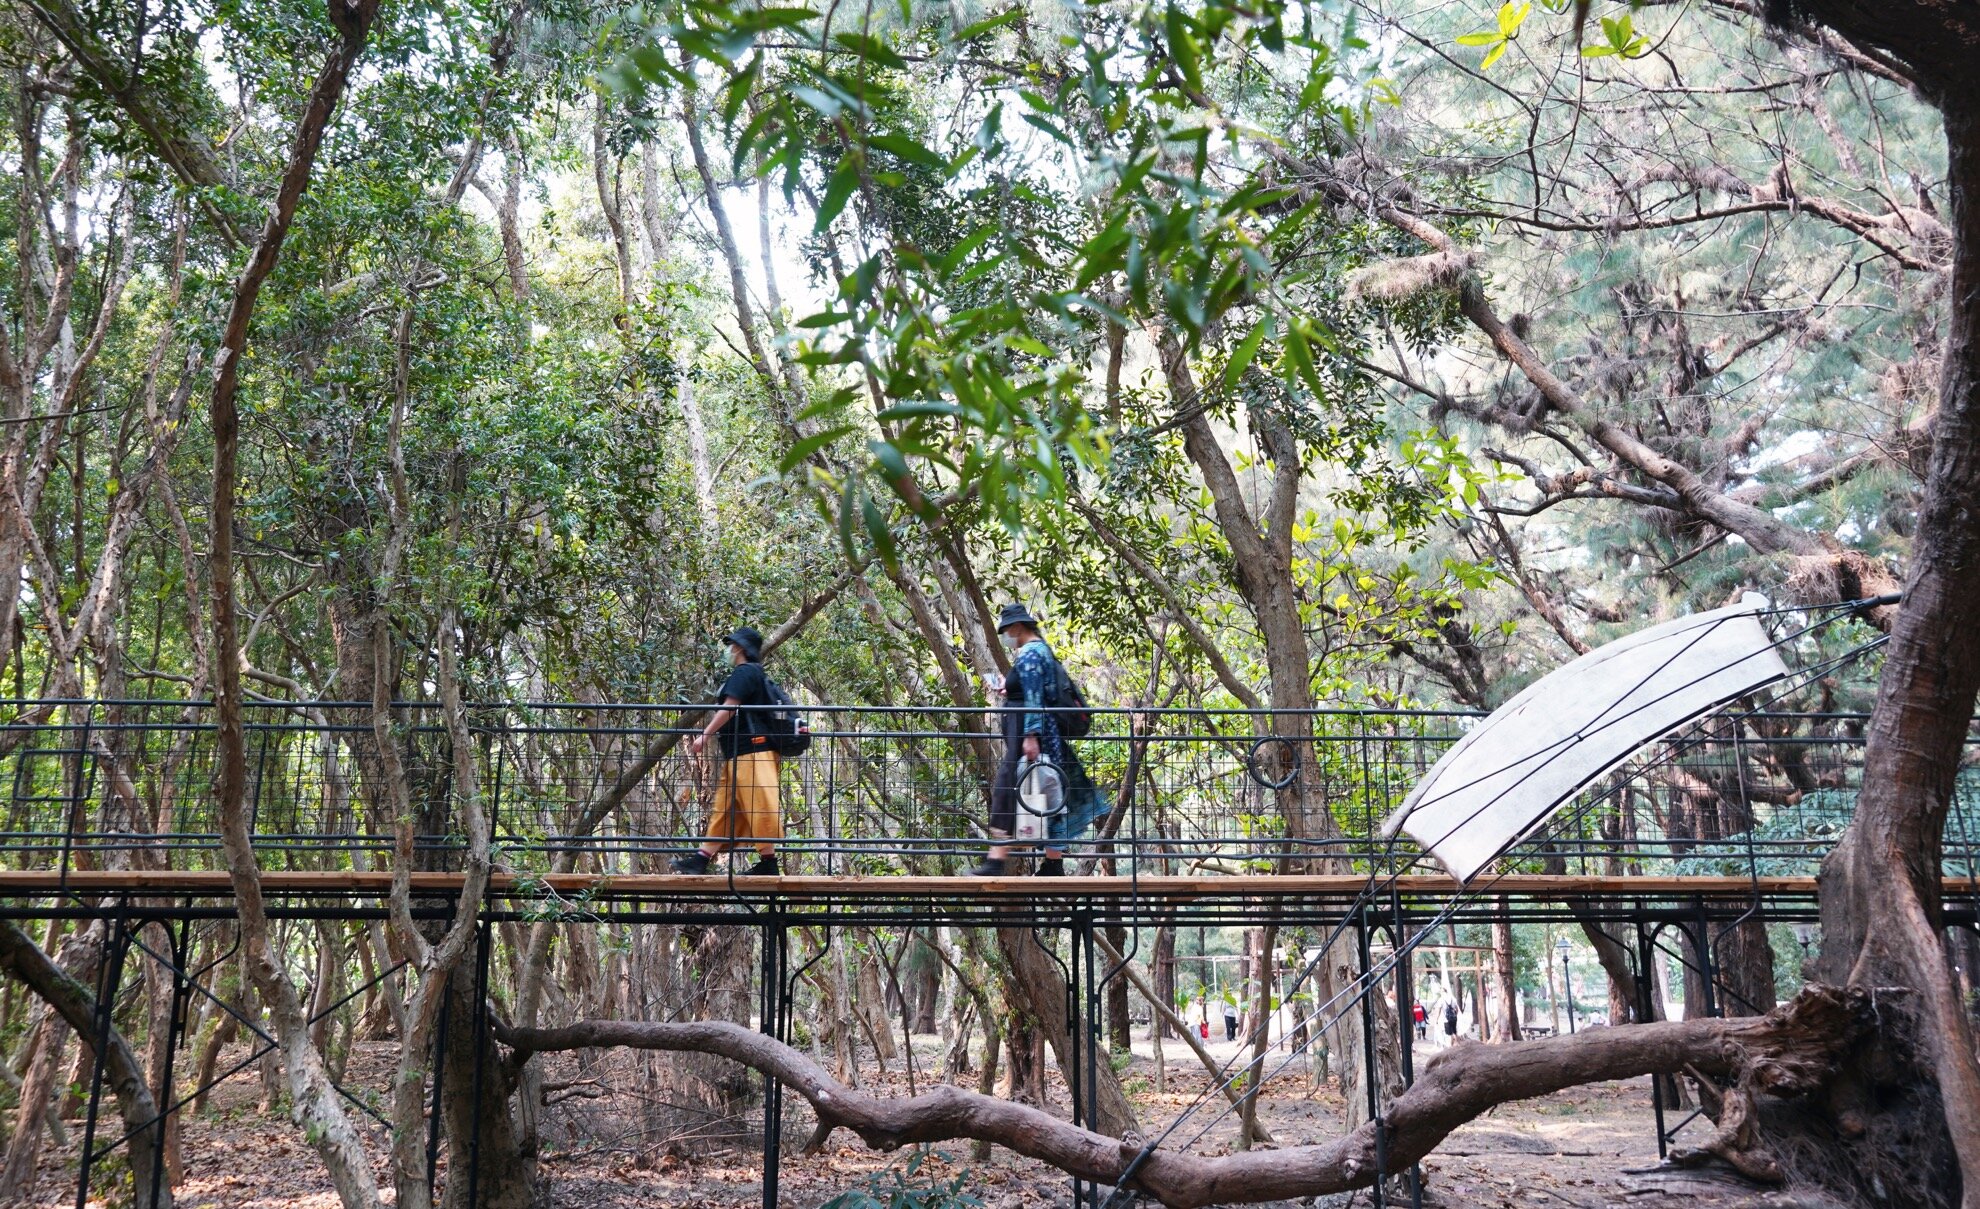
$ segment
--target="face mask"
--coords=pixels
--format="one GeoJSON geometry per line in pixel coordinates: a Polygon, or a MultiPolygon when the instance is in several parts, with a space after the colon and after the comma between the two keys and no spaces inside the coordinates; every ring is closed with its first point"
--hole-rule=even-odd
{"type": "Polygon", "coordinates": [[[1012,632],[1007,631],[1000,636],[1007,648],[1014,650],[1018,648],[1021,644],[1018,635],[1012,632]]]}

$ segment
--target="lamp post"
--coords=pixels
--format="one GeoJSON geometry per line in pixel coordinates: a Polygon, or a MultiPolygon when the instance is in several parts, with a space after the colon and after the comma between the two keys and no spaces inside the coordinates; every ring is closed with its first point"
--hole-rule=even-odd
{"type": "Polygon", "coordinates": [[[1576,1031],[1570,972],[1570,958],[1571,948],[1570,943],[1565,936],[1557,940],[1556,947],[1563,970],[1563,988],[1570,1034],[1576,1031]]]}

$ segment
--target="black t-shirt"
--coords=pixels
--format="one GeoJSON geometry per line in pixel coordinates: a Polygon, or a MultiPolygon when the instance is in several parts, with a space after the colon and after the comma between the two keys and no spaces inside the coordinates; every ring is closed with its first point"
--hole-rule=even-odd
{"type": "MultiPolygon", "coordinates": [[[[734,699],[744,706],[769,704],[767,677],[761,665],[753,661],[736,665],[717,692],[718,701],[734,699]]],[[[739,709],[718,733],[722,754],[728,758],[738,754],[740,738],[762,732],[760,720],[749,711],[739,709]]],[[[740,750],[754,750],[745,744],[740,750]]]]}

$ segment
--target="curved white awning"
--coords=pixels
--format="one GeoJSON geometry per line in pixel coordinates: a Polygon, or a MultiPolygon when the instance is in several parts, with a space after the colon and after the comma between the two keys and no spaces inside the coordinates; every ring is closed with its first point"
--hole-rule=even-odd
{"type": "Polygon", "coordinates": [[[1486,718],[1447,752],[1382,826],[1385,837],[1403,830],[1462,882],[1535,829],[1581,789],[1657,738],[1727,701],[1787,675],[1789,670],[1758,617],[1769,605],[1751,595],[1741,604],[1660,624],[1601,647],[1541,678],[1486,718]]]}

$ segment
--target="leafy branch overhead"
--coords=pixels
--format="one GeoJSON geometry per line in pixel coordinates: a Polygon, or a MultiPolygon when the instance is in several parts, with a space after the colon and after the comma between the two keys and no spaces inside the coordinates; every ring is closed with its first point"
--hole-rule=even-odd
{"type": "MultiPolygon", "coordinates": [[[[1340,237],[1323,198],[1280,182],[1255,145],[1264,132],[1229,120],[1206,91],[1230,86],[1257,53],[1299,64],[1300,140],[1338,146],[1359,131],[1382,84],[1359,58],[1349,66],[1307,14],[1274,6],[1153,7],[1125,22],[1098,10],[1071,18],[1085,28],[1076,42],[1017,7],[958,28],[946,8],[858,14],[833,6],[745,9],[700,3],[650,12],[618,75],[626,89],[705,89],[717,97],[736,166],[812,203],[815,237],[831,250],[836,289],[829,307],[794,322],[796,359],[811,370],[815,396],[801,418],[808,428],[782,462],[835,494],[840,527],[849,544],[855,531],[891,560],[897,509],[938,524],[931,501],[969,484],[969,506],[1015,533],[1030,510],[1065,493],[1069,476],[1097,468],[1109,439],[1091,412],[1093,352],[1110,328],[1134,331],[1150,320],[1175,329],[1195,351],[1220,357],[1223,391],[1235,390],[1255,365],[1278,382],[1290,406],[1322,410],[1342,400],[1341,335],[1307,303],[1325,260],[1314,249],[1340,237]],[[882,230],[890,195],[909,188],[977,218],[938,243],[889,241],[882,230]],[[965,65],[975,78],[969,96],[949,115],[920,114],[903,99],[914,73],[965,65]],[[830,456],[843,441],[865,439],[864,471],[856,473],[830,456]]],[[[1344,50],[1367,49],[1350,27],[1337,39],[1344,50]]]]}

